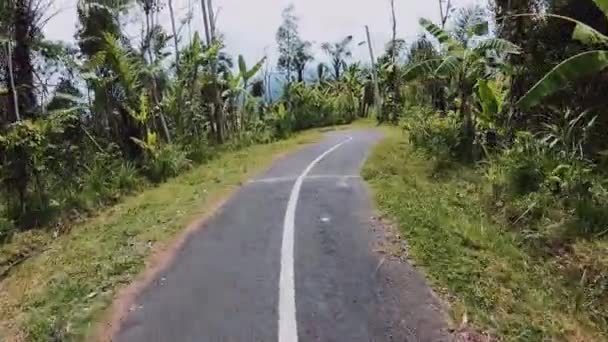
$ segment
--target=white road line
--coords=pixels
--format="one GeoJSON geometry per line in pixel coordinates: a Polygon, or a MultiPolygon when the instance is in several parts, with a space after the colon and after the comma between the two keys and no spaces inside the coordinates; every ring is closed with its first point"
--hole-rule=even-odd
{"type": "Polygon", "coordinates": [[[304,179],[317,163],[344,144],[353,139],[350,136],[349,138],[334,146],[326,151],[308,165],[308,166],[297,179],[292,189],[285,214],[283,232],[281,254],[281,264],[279,286],[279,299],[278,342],[298,342],[298,336],[296,316],[295,291],[294,268],[294,242],[295,214],[300,191],[304,179]]]}
{"type": "MultiPolygon", "coordinates": [[[[346,179],[359,179],[362,177],[358,175],[312,175],[305,177],[305,180],[316,180],[337,179],[341,180],[346,179]]],[[[256,179],[248,181],[249,184],[262,183],[274,183],[289,182],[294,181],[298,178],[295,176],[291,177],[277,177],[256,179]]]]}

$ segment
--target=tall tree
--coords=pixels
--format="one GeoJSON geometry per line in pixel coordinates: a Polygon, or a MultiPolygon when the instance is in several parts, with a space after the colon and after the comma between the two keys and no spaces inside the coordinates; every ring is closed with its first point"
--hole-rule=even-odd
{"type": "Polygon", "coordinates": [[[14,46],[11,52],[10,45],[8,51],[12,53],[12,69],[14,86],[13,91],[16,91],[18,99],[17,108],[10,108],[14,105],[9,106],[11,112],[15,113],[19,112],[20,116],[27,118],[34,116],[35,110],[37,104],[35,92],[33,54],[35,41],[39,38],[40,33],[39,22],[43,14],[43,0],[16,0],[14,1],[9,1],[9,7],[10,21],[12,24],[12,41],[14,41],[14,46]]]}
{"type": "Polygon", "coordinates": [[[296,8],[292,4],[283,11],[283,22],[277,32],[276,37],[279,53],[279,57],[277,65],[279,70],[285,73],[289,83],[295,80],[302,82],[304,79],[304,74],[307,63],[313,59],[311,52],[310,54],[311,43],[307,41],[302,40],[299,35],[298,24],[298,18],[294,13],[296,8]]]}
{"type": "Polygon", "coordinates": [[[350,58],[352,55],[350,48],[354,36],[350,35],[337,42],[333,43],[323,43],[322,48],[331,59],[332,66],[335,80],[340,80],[342,73],[342,71],[346,69],[347,65],[346,59],[350,58]]]}

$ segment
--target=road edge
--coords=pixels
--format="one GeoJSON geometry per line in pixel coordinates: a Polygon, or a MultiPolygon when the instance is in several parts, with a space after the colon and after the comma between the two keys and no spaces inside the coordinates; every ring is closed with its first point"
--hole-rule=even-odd
{"type": "MultiPolygon", "coordinates": [[[[208,204],[198,210],[205,213],[196,216],[189,224],[185,225],[184,229],[168,242],[156,248],[147,258],[145,267],[130,283],[118,289],[112,299],[109,307],[100,315],[100,319],[93,323],[90,339],[97,342],[112,342],[120,330],[139,294],[153,283],[156,278],[170,267],[175,260],[177,253],[185,244],[192,235],[203,229],[210,220],[221,212],[225,206],[234,196],[241,189],[249,183],[245,180],[238,185],[232,187],[227,191],[211,199],[208,204]]],[[[320,140],[300,145],[293,150],[280,153],[275,156],[267,167],[251,174],[248,178],[253,178],[264,173],[276,162],[290,154],[295,153],[322,140],[326,134],[322,134],[320,140]]]]}

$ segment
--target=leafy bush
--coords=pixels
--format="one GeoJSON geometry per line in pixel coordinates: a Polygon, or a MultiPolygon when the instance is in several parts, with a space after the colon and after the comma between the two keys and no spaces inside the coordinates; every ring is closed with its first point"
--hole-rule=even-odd
{"type": "Polygon", "coordinates": [[[296,120],[292,112],[288,112],[283,104],[279,104],[274,107],[269,116],[267,120],[269,126],[272,130],[272,136],[280,139],[288,137],[294,130],[296,124],[296,120]]]}
{"type": "Polygon", "coordinates": [[[492,185],[496,193],[504,191],[511,195],[523,195],[533,192],[538,191],[544,182],[546,177],[546,173],[543,165],[546,158],[546,150],[535,139],[530,133],[520,133],[516,138],[514,144],[509,148],[505,149],[503,153],[497,155],[488,162],[488,170],[486,174],[492,185]]]}
{"type": "Polygon", "coordinates": [[[358,98],[352,95],[350,88],[342,84],[337,84],[332,87],[323,87],[319,86],[313,87],[307,86],[302,83],[296,83],[286,90],[285,100],[294,116],[295,121],[292,129],[299,130],[315,127],[340,124],[346,124],[352,122],[358,109],[358,98]]]}
{"type": "Polygon", "coordinates": [[[142,182],[137,168],[134,163],[128,162],[122,162],[114,173],[113,178],[115,187],[123,193],[127,193],[138,188],[142,182]]]}
{"type": "Polygon", "coordinates": [[[608,228],[608,191],[601,181],[602,177],[594,172],[594,165],[586,161],[572,158],[575,154],[565,152],[561,149],[557,150],[546,140],[540,140],[528,132],[519,132],[512,146],[493,156],[485,164],[485,177],[492,189],[492,203],[502,203],[506,218],[512,223],[529,228],[549,213],[552,208],[556,210],[572,216],[575,235],[585,235],[602,232],[608,228]]]}
{"type": "Polygon", "coordinates": [[[197,137],[197,139],[193,139],[182,146],[184,146],[182,150],[187,151],[187,159],[191,160],[195,164],[200,164],[205,162],[213,158],[215,152],[210,144],[208,140],[203,137],[197,137]]]}
{"type": "Polygon", "coordinates": [[[426,107],[413,106],[405,110],[405,114],[401,122],[401,127],[408,133],[411,143],[417,148],[421,148],[438,157],[438,159],[449,159],[454,156],[455,149],[458,144],[460,127],[457,117],[453,112],[444,117],[440,117],[433,109],[426,107]]]}
{"type": "Polygon", "coordinates": [[[26,120],[14,124],[0,135],[0,177],[7,201],[6,210],[9,219],[24,227],[33,227],[45,222],[57,209],[58,203],[53,197],[53,189],[62,187],[81,168],[83,153],[76,145],[80,138],[79,120],[75,115],[68,113],[56,113],[43,120],[34,121],[26,120]]]}
{"type": "Polygon", "coordinates": [[[5,218],[1,216],[0,217],[0,243],[6,242],[10,238],[13,233],[15,229],[15,228],[12,222],[5,218]]]}
{"type": "Polygon", "coordinates": [[[192,162],[187,157],[187,153],[174,145],[167,144],[160,146],[146,162],[144,165],[144,172],[150,181],[157,183],[176,176],[181,172],[192,167],[192,162]]]}

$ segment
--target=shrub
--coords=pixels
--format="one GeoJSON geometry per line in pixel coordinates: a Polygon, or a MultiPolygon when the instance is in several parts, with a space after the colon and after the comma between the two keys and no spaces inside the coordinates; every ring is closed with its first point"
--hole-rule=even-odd
{"type": "Polygon", "coordinates": [[[295,117],[293,113],[286,110],[285,106],[282,103],[275,106],[267,119],[268,124],[272,130],[272,136],[276,138],[281,139],[288,137],[294,130],[296,123],[295,117]]]}
{"type": "Polygon", "coordinates": [[[208,140],[203,137],[195,137],[197,138],[183,145],[183,150],[187,151],[187,158],[195,164],[201,164],[213,158],[215,153],[213,149],[208,140]]]}
{"type": "Polygon", "coordinates": [[[139,175],[137,168],[134,163],[128,162],[122,162],[114,173],[113,179],[115,187],[123,193],[127,193],[138,188],[141,185],[142,181],[139,175]]]}
{"type": "Polygon", "coordinates": [[[186,153],[175,145],[167,144],[159,147],[147,161],[144,166],[144,171],[149,180],[155,183],[161,182],[176,176],[181,172],[192,167],[192,162],[187,157],[186,153]]]}
{"type": "Polygon", "coordinates": [[[404,117],[401,122],[401,127],[408,132],[411,143],[417,148],[421,148],[438,157],[438,159],[450,159],[454,157],[455,149],[458,144],[460,131],[457,117],[452,111],[445,117],[439,116],[432,108],[414,106],[405,110],[404,117]]]}
{"type": "Polygon", "coordinates": [[[13,223],[6,218],[0,216],[0,243],[3,243],[7,241],[11,237],[15,230],[13,223]]]}

